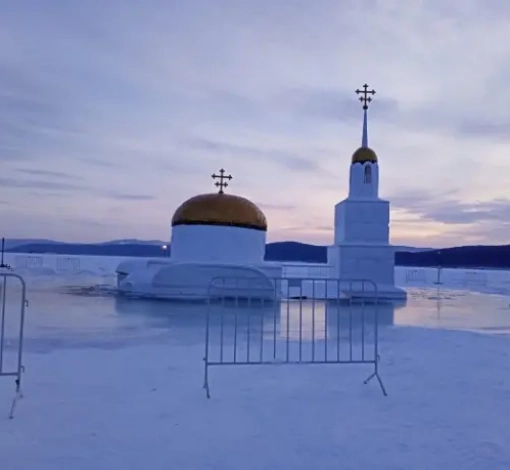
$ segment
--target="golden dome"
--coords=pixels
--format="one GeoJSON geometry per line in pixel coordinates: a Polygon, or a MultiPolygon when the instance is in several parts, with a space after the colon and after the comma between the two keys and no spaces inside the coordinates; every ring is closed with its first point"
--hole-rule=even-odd
{"type": "Polygon", "coordinates": [[[177,209],[172,219],[172,226],[183,225],[211,225],[230,226],[267,231],[267,221],[265,216],[261,210],[253,203],[247,199],[242,197],[229,194],[219,193],[206,194],[198,195],[187,200],[177,209]]]}
{"type": "Polygon", "coordinates": [[[356,150],[352,156],[352,164],[357,163],[364,163],[368,162],[377,163],[377,156],[375,152],[371,149],[367,147],[361,147],[356,150]]]}

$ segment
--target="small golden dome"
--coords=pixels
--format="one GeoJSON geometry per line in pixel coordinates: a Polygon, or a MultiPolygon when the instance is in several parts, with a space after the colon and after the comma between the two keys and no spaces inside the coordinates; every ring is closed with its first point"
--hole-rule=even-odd
{"type": "Polygon", "coordinates": [[[247,199],[242,197],[229,194],[219,193],[206,194],[198,195],[187,200],[177,209],[172,219],[172,226],[183,225],[211,225],[230,226],[267,231],[267,221],[265,216],[261,210],[253,203],[247,199]]]}
{"type": "Polygon", "coordinates": [[[352,164],[357,163],[364,163],[368,162],[377,163],[377,156],[375,152],[371,149],[367,147],[361,147],[356,150],[352,156],[352,164]]]}

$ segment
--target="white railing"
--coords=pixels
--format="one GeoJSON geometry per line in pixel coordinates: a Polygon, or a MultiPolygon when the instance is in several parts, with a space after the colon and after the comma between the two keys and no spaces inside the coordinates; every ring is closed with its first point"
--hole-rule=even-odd
{"type": "Polygon", "coordinates": [[[308,263],[282,263],[282,276],[284,279],[293,278],[308,278],[325,279],[334,277],[332,267],[326,264],[308,263]]]}

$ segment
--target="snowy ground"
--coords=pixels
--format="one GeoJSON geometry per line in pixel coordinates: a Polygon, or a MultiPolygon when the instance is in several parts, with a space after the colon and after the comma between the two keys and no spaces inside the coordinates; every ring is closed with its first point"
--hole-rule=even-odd
{"type": "MultiPolygon", "coordinates": [[[[432,284],[435,272],[426,275],[408,274],[409,270],[396,275],[412,290],[408,304],[395,309],[393,321],[381,329],[381,375],[390,395],[384,398],[376,383],[362,384],[371,371],[368,366],[279,366],[221,367],[210,369],[211,400],[206,400],[203,388],[203,317],[189,315],[189,309],[166,311],[165,307],[120,303],[111,297],[63,294],[54,277],[29,276],[31,306],[28,310],[24,384],[25,397],[19,402],[15,420],[5,420],[14,391],[12,378],[0,378],[0,468],[9,470],[196,469],[339,469],[502,469],[510,469],[510,423],[505,412],[510,401],[510,335],[510,312],[503,274],[496,283],[479,276],[478,285],[446,285],[439,291],[432,284]]],[[[65,285],[103,281],[109,274],[93,270],[71,280],[68,272],[65,285]]]]}
{"type": "MultiPolygon", "coordinates": [[[[12,421],[0,420],[2,468],[11,470],[122,469],[196,469],[200,468],[235,469],[358,469],[362,468],[395,469],[510,469],[510,422],[505,411],[510,399],[510,344],[507,338],[465,333],[400,328],[384,331],[382,374],[390,395],[384,398],[375,384],[362,385],[367,370],[332,366],[214,369],[211,375],[212,399],[205,400],[202,388],[202,348],[197,345],[172,343],[155,346],[136,346],[114,350],[84,349],[54,351],[48,354],[27,354],[26,396],[20,403],[16,418],[12,421]]],[[[0,402],[7,408],[13,387],[3,386],[0,402]]]]}

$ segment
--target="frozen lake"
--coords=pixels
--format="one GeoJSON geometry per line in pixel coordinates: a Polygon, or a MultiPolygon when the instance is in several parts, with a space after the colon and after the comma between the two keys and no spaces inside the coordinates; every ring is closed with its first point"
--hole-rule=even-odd
{"type": "MultiPolygon", "coordinates": [[[[44,347],[77,346],[81,344],[109,345],[153,341],[157,339],[181,338],[185,335],[199,341],[203,333],[205,305],[128,300],[113,295],[112,289],[115,284],[114,270],[120,259],[104,257],[31,256],[10,254],[7,260],[27,280],[30,305],[27,311],[26,329],[27,347],[44,347]]],[[[404,304],[385,307],[383,324],[389,325],[471,330],[489,333],[510,333],[510,273],[505,271],[445,270],[441,272],[441,284],[437,285],[437,269],[396,267],[397,284],[408,291],[408,301],[404,304]]],[[[326,268],[322,266],[286,265],[287,276],[320,277],[326,268]]],[[[283,302],[278,322],[291,321],[296,328],[295,318],[287,320],[287,306],[283,302]]],[[[303,302],[302,313],[305,323],[312,313],[311,305],[303,302]]],[[[17,324],[7,321],[7,331],[12,333],[17,324]]],[[[14,293],[7,298],[12,303],[18,300],[14,293]]],[[[313,308],[325,308],[316,304],[313,308]]]]}
{"type": "MultiPolygon", "coordinates": [[[[118,260],[109,258],[23,257],[7,259],[27,280],[30,305],[27,311],[24,387],[25,397],[19,402],[14,421],[5,420],[13,395],[12,377],[0,377],[0,467],[12,470],[38,469],[43,470],[177,469],[260,470],[358,469],[475,470],[510,468],[510,422],[504,413],[510,396],[510,309],[508,305],[510,278],[508,272],[445,270],[438,286],[436,269],[396,268],[397,284],[409,291],[407,304],[381,307],[380,369],[389,396],[383,397],[376,383],[362,384],[371,370],[365,366],[280,366],[218,367],[211,371],[212,400],[207,400],[203,391],[204,305],[126,300],[112,296],[113,272],[118,260]]],[[[301,313],[305,339],[310,341],[310,316],[316,318],[316,338],[335,336],[335,324],[328,324],[328,308],[303,302],[301,312],[294,304],[282,303],[277,319],[279,336],[288,332],[295,339],[301,313]]],[[[324,276],[324,266],[287,266],[287,276],[324,276]]],[[[15,336],[15,322],[6,325],[7,338],[15,336]]],[[[8,298],[11,305],[17,292],[13,289],[8,298]]],[[[274,327],[270,321],[261,330],[274,327]]]]}

